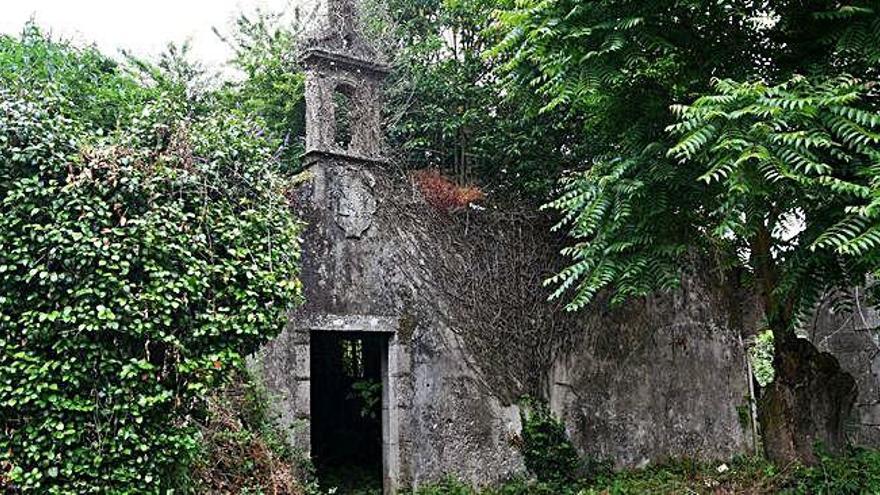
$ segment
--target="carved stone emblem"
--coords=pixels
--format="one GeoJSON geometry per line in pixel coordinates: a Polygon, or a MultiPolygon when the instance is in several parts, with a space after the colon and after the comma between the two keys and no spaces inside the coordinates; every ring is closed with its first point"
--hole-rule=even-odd
{"type": "Polygon", "coordinates": [[[347,238],[360,238],[372,224],[373,217],[378,207],[378,203],[373,192],[373,188],[375,179],[357,171],[350,170],[337,176],[337,182],[334,193],[335,199],[335,222],[344,231],[347,238]]]}

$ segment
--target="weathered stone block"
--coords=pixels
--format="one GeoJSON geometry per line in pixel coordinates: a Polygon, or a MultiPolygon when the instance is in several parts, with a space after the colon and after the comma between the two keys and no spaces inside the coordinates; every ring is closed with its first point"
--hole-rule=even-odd
{"type": "Polygon", "coordinates": [[[301,381],[310,379],[310,349],[308,345],[295,345],[293,349],[294,357],[294,365],[292,371],[294,380],[301,381]]]}

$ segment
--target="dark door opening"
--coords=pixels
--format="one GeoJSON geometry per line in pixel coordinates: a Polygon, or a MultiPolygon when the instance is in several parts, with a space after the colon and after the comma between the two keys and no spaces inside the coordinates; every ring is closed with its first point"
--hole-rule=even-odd
{"type": "Polygon", "coordinates": [[[311,333],[311,452],[320,483],[323,488],[339,487],[337,493],[382,493],[382,368],[383,350],[387,345],[388,337],[381,334],[362,332],[338,332],[316,331],[311,333]]]}

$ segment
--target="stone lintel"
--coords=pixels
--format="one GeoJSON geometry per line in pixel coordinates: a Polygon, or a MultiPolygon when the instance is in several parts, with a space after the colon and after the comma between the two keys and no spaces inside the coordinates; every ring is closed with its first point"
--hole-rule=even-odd
{"type": "Polygon", "coordinates": [[[351,315],[321,314],[307,316],[295,322],[295,327],[300,331],[326,331],[349,332],[373,332],[394,333],[398,326],[398,318],[383,316],[349,314],[351,315]]]}

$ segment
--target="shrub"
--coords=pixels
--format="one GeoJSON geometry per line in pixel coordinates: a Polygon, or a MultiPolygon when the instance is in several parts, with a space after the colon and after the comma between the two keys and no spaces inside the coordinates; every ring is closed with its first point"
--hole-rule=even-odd
{"type": "Polygon", "coordinates": [[[414,172],[414,179],[416,184],[428,203],[437,208],[446,211],[454,211],[465,207],[472,203],[483,199],[484,195],[480,189],[475,186],[460,186],[443,176],[438,170],[426,169],[414,172]]]}
{"type": "Polygon", "coordinates": [[[523,404],[522,426],[523,454],[526,467],[540,482],[570,482],[576,479],[581,473],[581,464],[574,448],[567,436],[562,422],[553,416],[545,404],[527,398],[523,404]]]}
{"type": "Polygon", "coordinates": [[[262,135],[258,120],[222,108],[197,113],[179,96],[186,93],[160,83],[145,87],[96,53],[53,42],[31,29],[23,42],[0,38],[0,80],[0,249],[0,432],[0,465],[6,469],[4,484],[29,493],[153,493],[176,488],[198,444],[193,418],[202,408],[202,398],[251,352],[282,328],[287,308],[298,299],[301,290],[296,278],[299,225],[284,200],[289,181],[277,172],[276,144],[262,135]],[[66,87],[67,81],[92,81],[86,88],[66,87]],[[63,67],[66,75],[56,79],[50,67],[63,67]]]}

